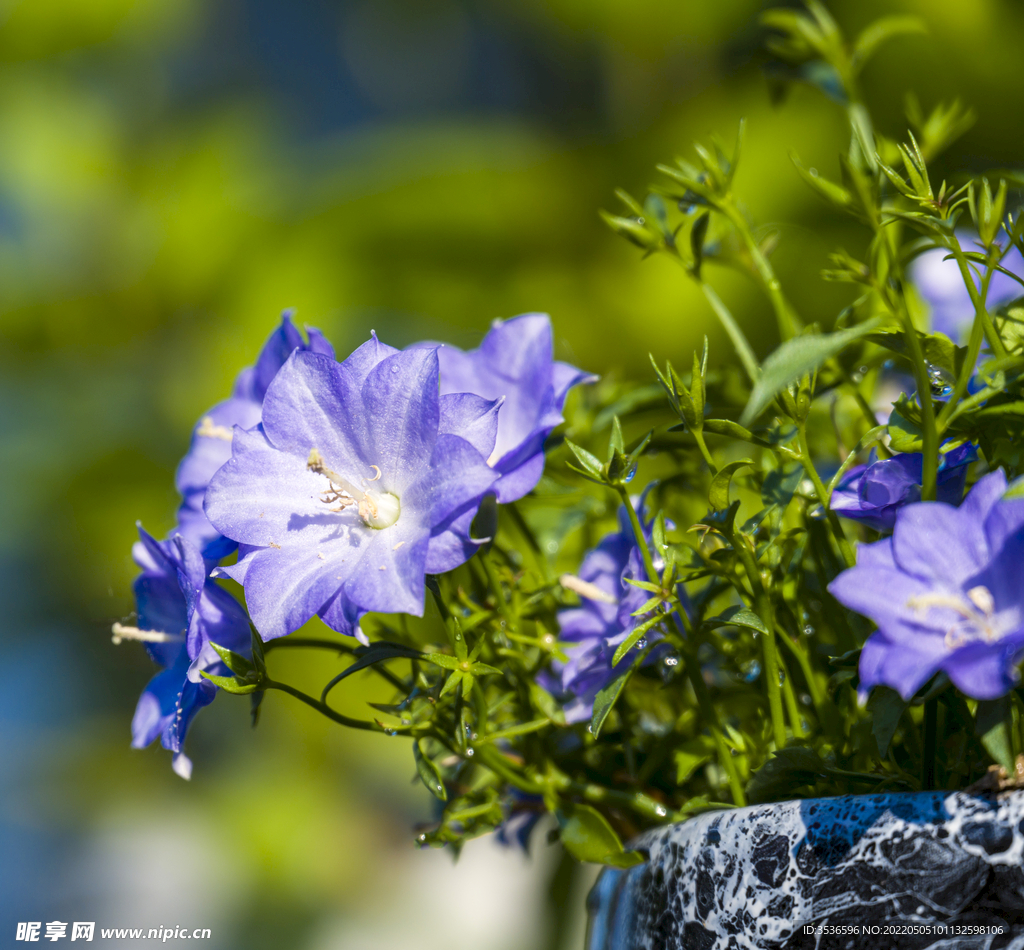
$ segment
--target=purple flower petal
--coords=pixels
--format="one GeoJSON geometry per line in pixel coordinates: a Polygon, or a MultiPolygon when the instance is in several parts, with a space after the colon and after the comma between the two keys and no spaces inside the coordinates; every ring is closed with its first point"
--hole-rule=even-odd
{"type": "Polygon", "coordinates": [[[243,583],[252,619],[264,639],[287,635],[316,614],[342,632],[356,634],[359,616],[370,610],[422,614],[425,571],[454,567],[471,555],[454,532],[467,532],[478,505],[498,477],[468,440],[439,431],[443,422],[485,442],[494,428],[493,406],[473,396],[448,400],[442,415],[436,349],[424,347],[398,352],[373,339],[340,365],[312,353],[294,353],[269,386],[263,406],[263,425],[248,433],[236,432],[233,457],[215,476],[207,493],[206,512],[218,530],[247,547],[239,563],[222,571],[243,583]]]}

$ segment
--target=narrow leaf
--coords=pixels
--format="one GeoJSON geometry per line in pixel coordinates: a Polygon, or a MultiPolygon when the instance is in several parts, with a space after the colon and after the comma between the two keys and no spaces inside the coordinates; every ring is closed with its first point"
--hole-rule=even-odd
{"type": "Polygon", "coordinates": [[[577,458],[586,472],[595,477],[600,478],[603,476],[603,467],[601,462],[591,453],[566,438],[565,443],[577,458]]]}
{"type": "Polygon", "coordinates": [[[413,742],[413,753],[418,774],[425,787],[437,798],[442,801],[448,801],[448,794],[440,771],[435,763],[423,753],[419,740],[413,742]]]}
{"type": "Polygon", "coordinates": [[[877,328],[877,321],[870,321],[859,326],[829,334],[807,333],[786,341],[767,357],[761,367],[761,374],[754,386],[749,400],[740,420],[740,425],[747,426],[759,416],[781,390],[805,374],[815,370],[846,347],[877,328]]]}
{"type": "Polygon", "coordinates": [[[705,623],[710,626],[729,625],[746,627],[767,635],[769,631],[760,617],[753,611],[747,607],[733,606],[724,611],[720,616],[708,619],[705,623]]]}
{"type": "Polygon", "coordinates": [[[612,666],[616,666],[631,649],[637,644],[647,631],[663,620],[664,616],[660,614],[656,615],[635,628],[630,634],[618,647],[613,655],[612,666]]]}
{"type": "Polygon", "coordinates": [[[593,711],[590,729],[595,738],[599,736],[602,727],[633,671],[632,666],[597,693],[593,706],[593,711]]]}
{"type": "Polygon", "coordinates": [[[210,674],[205,671],[199,671],[203,677],[229,693],[241,695],[253,693],[260,689],[260,683],[243,683],[235,677],[223,677],[210,674]]]}
{"type": "Polygon", "coordinates": [[[210,644],[231,671],[238,676],[243,678],[247,675],[255,672],[255,667],[249,660],[243,656],[217,644],[211,641],[210,644]]]}
{"type": "Polygon", "coordinates": [[[739,469],[753,464],[753,460],[748,458],[731,462],[721,468],[712,480],[709,491],[709,501],[713,508],[719,510],[727,508],[729,504],[729,491],[733,475],[739,469]]]}
{"type": "Polygon", "coordinates": [[[1009,695],[998,699],[979,702],[976,715],[976,732],[985,748],[995,761],[1012,775],[1014,771],[1014,759],[1011,738],[1011,704],[1009,695]]]}
{"type": "Polygon", "coordinates": [[[872,691],[867,703],[867,709],[872,718],[872,733],[877,743],[880,756],[884,758],[902,715],[908,705],[896,691],[886,686],[876,686],[872,691]]]}

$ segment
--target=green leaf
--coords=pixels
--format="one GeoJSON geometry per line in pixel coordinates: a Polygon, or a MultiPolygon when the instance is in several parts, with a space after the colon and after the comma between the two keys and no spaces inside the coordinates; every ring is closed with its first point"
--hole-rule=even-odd
{"type": "Polygon", "coordinates": [[[266,674],[266,668],[264,648],[262,639],[255,629],[252,625],[250,628],[251,649],[253,660],[253,664],[260,674],[266,674]]]}
{"type": "Polygon", "coordinates": [[[255,692],[261,688],[261,684],[257,682],[248,683],[244,683],[236,677],[223,677],[210,674],[205,671],[199,671],[203,677],[229,693],[240,695],[250,694],[255,692]]]}
{"type": "Polygon", "coordinates": [[[1014,771],[1014,759],[1011,736],[1011,699],[1009,695],[993,700],[978,702],[975,723],[976,734],[992,758],[1012,775],[1014,771]]]}
{"type": "Polygon", "coordinates": [[[788,466],[772,470],[765,476],[762,486],[762,500],[766,506],[777,506],[784,511],[791,501],[805,474],[803,467],[798,463],[793,463],[788,466]]]}
{"type": "Polygon", "coordinates": [[[464,674],[460,671],[453,671],[444,684],[439,694],[439,698],[443,697],[454,690],[462,681],[464,674]]]}
{"type": "Polygon", "coordinates": [[[703,429],[707,432],[729,438],[736,439],[764,447],[771,447],[771,443],[755,435],[748,429],[731,420],[719,419],[705,419],[703,429]]]}
{"type": "Polygon", "coordinates": [[[927,33],[927,27],[921,19],[915,16],[891,15],[878,19],[861,32],[853,46],[853,66],[859,71],[881,44],[896,36],[927,33]]]}
{"type": "Polygon", "coordinates": [[[897,452],[921,452],[923,448],[923,434],[919,425],[906,417],[901,409],[901,404],[904,400],[899,400],[894,406],[890,416],[887,428],[890,438],[890,447],[897,452]]]}
{"type": "Polygon", "coordinates": [[[564,711],[552,695],[535,682],[529,681],[530,696],[535,706],[549,719],[560,725],[565,725],[564,711]]]}
{"type": "Polygon", "coordinates": [[[694,222],[690,232],[690,242],[693,259],[693,273],[699,279],[703,260],[703,250],[710,219],[710,213],[704,212],[694,222]]]}
{"type": "Polygon", "coordinates": [[[560,829],[560,838],[567,851],[580,861],[626,868],[642,863],[645,859],[638,852],[625,852],[620,840],[605,818],[593,807],[584,804],[564,805],[557,813],[560,829]]]}
{"type": "MultiPolygon", "coordinates": [[[[926,361],[954,377],[959,373],[966,353],[966,347],[959,347],[945,335],[940,333],[926,334],[916,330],[917,335],[926,361]]],[[[908,341],[905,333],[902,329],[885,328],[877,330],[866,335],[866,340],[886,348],[909,360],[912,358],[908,341]]]]}
{"type": "Polygon", "coordinates": [[[867,702],[867,709],[872,719],[872,733],[877,743],[880,756],[884,758],[902,715],[908,705],[896,691],[886,686],[875,686],[867,702]]]}
{"type": "Polygon", "coordinates": [[[608,226],[614,231],[642,249],[647,250],[657,246],[660,242],[660,237],[644,225],[640,223],[640,219],[629,218],[613,215],[602,210],[598,212],[608,226]]]}
{"type": "Polygon", "coordinates": [[[827,767],[814,750],[804,747],[792,746],[777,752],[755,773],[747,787],[748,800],[753,803],[781,800],[793,797],[797,788],[815,784],[820,776],[826,775],[827,767]]]}
{"type": "Polygon", "coordinates": [[[612,664],[614,668],[631,649],[638,643],[645,633],[658,623],[665,619],[662,614],[655,614],[653,617],[636,627],[630,634],[617,648],[613,656],[612,664]]]}
{"type": "Polygon", "coordinates": [[[579,461],[586,473],[599,480],[603,480],[603,465],[597,457],[581,447],[577,445],[570,440],[566,439],[565,443],[573,453],[579,461]]]}
{"type": "Polygon", "coordinates": [[[729,625],[746,627],[767,635],[769,631],[760,617],[749,608],[740,606],[733,606],[722,612],[720,616],[708,619],[704,623],[715,626],[729,625]]]}
{"type": "Polygon", "coordinates": [[[476,676],[485,675],[501,675],[502,671],[492,666],[490,666],[481,662],[471,664],[469,672],[476,676]]]}
{"type": "Polygon", "coordinates": [[[241,655],[234,652],[211,641],[210,644],[217,653],[232,672],[242,679],[256,673],[256,669],[250,660],[241,655]]]}
{"type": "Polygon", "coordinates": [[[878,327],[878,321],[871,321],[859,326],[829,334],[807,333],[784,342],[766,358],[761,367],[761,374],[754,386],[749,400],[740,420],[741,425],[746,426],[755,420],[781,390],[804,375],[817,369],[820,365],[878,327]]]}
{"type": "Polygon", "coordinates": [[[428,654],[421,654],[422,658],[435,665],[445,669],[454,671],[461,670],[463,661],[455,657],[449,655],[438,653],[430,653],[428,654]]]}
{"type": "MultiPolygon", "coordinates": [[[[693,358],[691,378],[690,394],[696,419],[695,427],[702,428],[705,402],[705,391],[702,362],[696,351],[694,351],[693,358]]],[[[706,337],[705,339],[704,365],[706,365],[706,337]]]]}
{"type": "Polygon", "coordinates": [[[674,759],[677,769],[676,784],[681,785],[687,781],[697,769],[711,759],[715,750],[714,742],[710,737],[702,735],[679,744],[674,754],[674,759]]]}
{"type": "Polygon", "coordinates": [[[850,191],[843,187],[819,176],[816,169],[807,169],[794,152],[790,152],[790,157],[800,176],[810,187],[832,204],[844,210],[851,208],[854,204],[854,198],[850,191]]]}
{"type": "Polygon", "coordinates": [[[709,491],[709,502],[717,511],[729,507],[729,490],[733,474],[740,468],[753,465],[753,460],[748,458],[731,462],[722,467],[712,480],[709,491]]]}
{"type": "Polygon", "coordinates": [[[418,775],[426,788],[437,798],[442,801],[448,801],[447,790],[439,769],[432,759],[425,755],[421,748],[420,741],[416,739],[413,743],[413,753],[418,775]]]}
{"type": "Polygon", "coordinates": [[[630,667],[597,693],[593,705],[593,711],[590,729],[595,738],[599,736],[602,727],[632,673],[634,668],[630,667]]]}
{"type": "Polygon", "coordinates": [[[612,421],[612,429],[609,442],[609,458],[615,450],[620,453],[625,453],[625,446],[621,423],[619,417],[615,414],[612,421]]]}

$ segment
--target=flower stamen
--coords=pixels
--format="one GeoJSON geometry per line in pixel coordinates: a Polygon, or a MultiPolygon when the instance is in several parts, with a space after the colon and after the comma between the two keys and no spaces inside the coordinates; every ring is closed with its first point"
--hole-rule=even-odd
{"type": "Polygon", "coordinates": [[[919,616],[932,607],[951,609],[963,618],[947,629],[944,640],[947,649],[953,650],[975,641],[981,640],[991,644],[1001,638],[1005,630],[1000,630],[995,611],[994,597],[987,587],[979,584],[966,592],[966,596],[941,592],[930,593],[912,597],[907,601],[906,606],[914,610],[919,616]]]}
{"type": "Polygon", "coordinates": [[[127,640],[155,643],[163,643],[184,642],[184,634],[173,634],[155,630],[143,630],[137,627],[123,625],[116,621],[112,626],[112,643],[118,645],[127,640]]]}
{"type": "Polygon", "coordinates": [[[201,420],[199,427],[196,430],[196,435],[204,437],[214,438],[230,442],[233,438],[233,434],[232,429],[221,425],[215,424],[211,416],[204,416],[201,420]]]}
{"type": "MultiPolygon", "coordinates": [[[[337,504],[331,511],[342,511],[356,503],[359,516],[367,526],[377,529],[389,527],[397,521],[400,511],[400,502],[394,494],[385,492],[381,493],[361,489],[328,467],[322,455],[315,446],[310,451],[307,461],[307,469],[328,478],[331,487],[321,494],[324,503],[337,504]]],[[[372,465],[377,474],[371,481],[380,480],[382,473],[378,466],[372,465]]]]}

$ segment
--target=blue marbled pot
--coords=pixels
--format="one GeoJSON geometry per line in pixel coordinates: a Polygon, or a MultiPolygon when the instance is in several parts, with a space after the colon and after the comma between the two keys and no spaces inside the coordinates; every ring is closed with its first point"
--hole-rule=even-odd
{"type": "Polygon", "coordinates": [[[875,795],[793,801],[711,813],[641,835],[632,845],[649,854],[649,861],[628,870],[604,869],[590,895],[587,950],[881,950],[1024,950],[1024,791],[988,796],[943,792],[875,795]]]}

